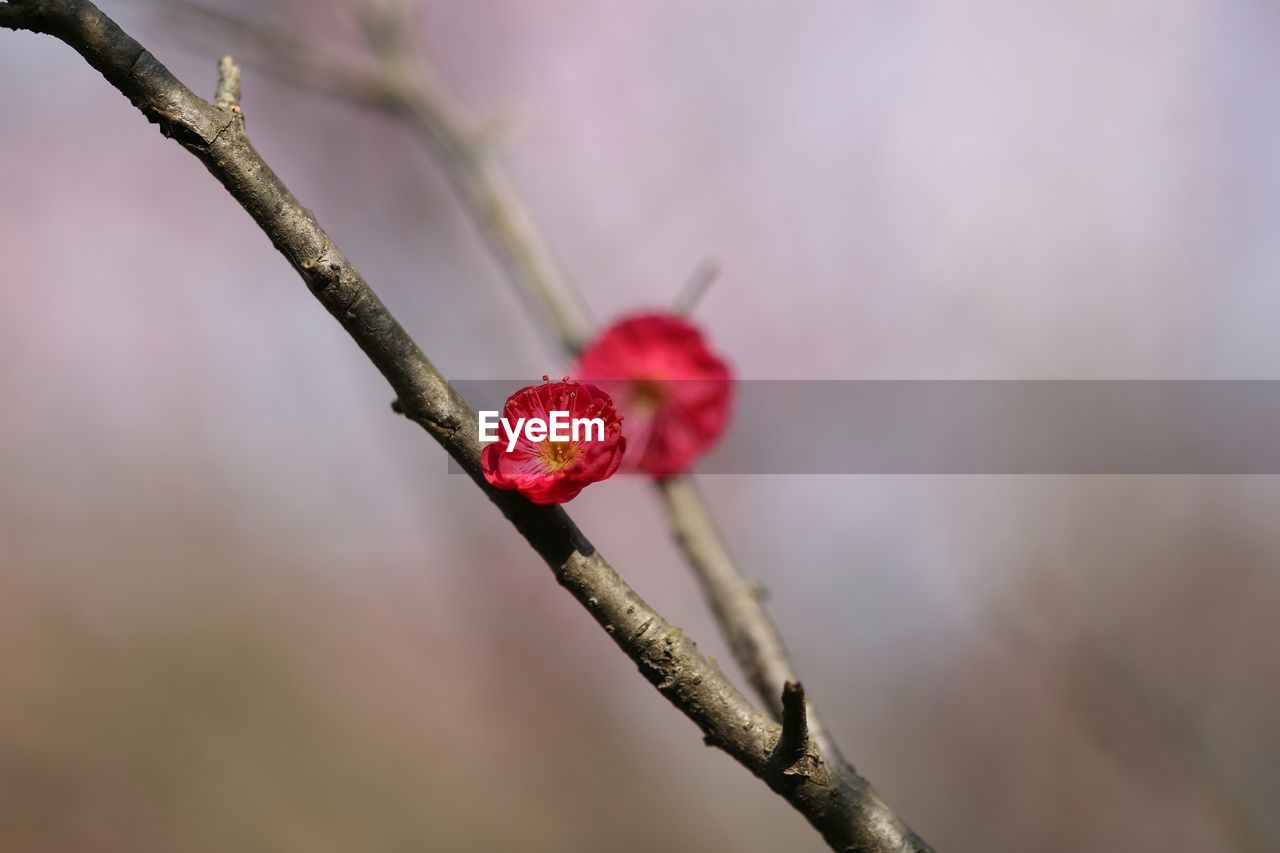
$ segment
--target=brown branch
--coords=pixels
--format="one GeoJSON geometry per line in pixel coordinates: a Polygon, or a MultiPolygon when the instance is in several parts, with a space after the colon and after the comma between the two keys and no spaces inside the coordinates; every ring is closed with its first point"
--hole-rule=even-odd
{"type": "Polygon", "coordinates": [[[193,153],[236,199],[290,263],[312,293],[350,335],[389,382],[406,416],[423,426],[465,470],[551,568],[558,582],[580,601],[659,692],[701,728],[707,741],[725,751],[798,809],[834,849],[866,851],[928,850],[927,846],[894,816],[864,779],[843,768],[829,768],[820,761],[802,774],[780,772],[770,759],[783,735],[779,727],[754,709],[711,660],[700,653],[693,642],[648,605],[603,558],[560,507],[534,506],[515,493],[492,490],[481,474],[474,414],[372,291],[366,281],[253,148],[245,132],[243,115],[231,106],[219,106],[197,97],[137,42],[88,0],[11,0],[0,5],[0,26],[48,34],[71,46],[167,135],[193,153]]]}
{"type": "MultiPolygon", "coordinates": [[[[433,68],[420,61],[408,39],[403,0],[373,0],[362,22],[378,64],[370,70],[324,57],[286,31],[261,21],[231,15],[188,0],[171,0],[166,10],[195,18],[253,46],[264,69],[294,83],[406,118],[420,133],[445,170],[469,213],[505,262],[513,283],[547,321],[566,352],[572,356],[590,334],[581,298],[554,261],[513,184],[480,133],[470,132],[433,68]]],[[[670,479],[657,485],[676,540],[698,580],[732,652],[761,702],[775,720],[780,719],[782,690],[787,682],[799,680],[778,632],[757,594],[758,586],[741,572],[712,520],[710,510],[689,476],[670,479]]],[[[715,264],[702,264],[676,301],[676,311],[689,311],[717,273],[715,264]]],[[[810,703],[809,720],[814,739],[830,761],[844,763],[838,747],[810,703]]]]}

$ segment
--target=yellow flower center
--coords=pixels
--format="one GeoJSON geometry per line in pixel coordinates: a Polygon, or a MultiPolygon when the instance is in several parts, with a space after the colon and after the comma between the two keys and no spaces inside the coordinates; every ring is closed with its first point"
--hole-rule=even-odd
{"type": "Polygon", "coordinates": [[[639,410],[649,412],[657,410],[664,401],[664,391],[659,381],[648,379],[642,379],[631,382],[630,398],[633,405],[639,410]]]}
{"type": "Polygon", "coordinates": [[[555,471],[568,465],[576,458],[578,451],[577,443],[570,441],[553,441],[549,440],[541,443],[541,455],[550,470],[555,471]]]}

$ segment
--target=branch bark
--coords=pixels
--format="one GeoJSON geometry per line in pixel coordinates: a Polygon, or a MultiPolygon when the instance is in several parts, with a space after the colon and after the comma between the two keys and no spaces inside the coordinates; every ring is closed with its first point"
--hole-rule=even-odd
{"type": "Polygon", "coordinates": [[[623,580],[560,507],[535,506],[517,494],[491,488],[481,474],[474,414],[377,297],[361,275],[254,149],[246,135],[243,116],[230,93],[235,63],[224,61],[217,104],[197,97],[146,50],[88,0],[12,0],[0,4],[0,27],[48,34],[70,45],[152,122],[199,159],[256,222],[320,302],[356,342],[393,388],[401,411],[428,431],[471,477],[551,568],[558,582],[577,599],[663,696],[701,728],[707,743],[725,751],[801,812],[834,850],[877,851],[924,851],[930,849],[890,811],[869,784],[843,763],[833,766],[823,761],[811,739],[804,739],[813,763],[776,759],[780,742],[788,756],[795,754],[794,737],[756,710],[683,632],[666,621],[623,580]]]}

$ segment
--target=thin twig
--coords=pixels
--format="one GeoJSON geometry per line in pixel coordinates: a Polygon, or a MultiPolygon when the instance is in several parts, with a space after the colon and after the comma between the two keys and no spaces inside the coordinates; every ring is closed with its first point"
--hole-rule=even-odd
{"type": "Polygon", "coordinates": [[[471,129],[445,91],[443,84],[425,68],[415,68],[406,57],[396,54],[382,57],[384,77],[401,96],[405,117],[431,145],[466,208],[511,278],[519,282],[533,313],[542,316],[566,352],[575,355],[590,337],[593,326],[583,300],[562,272],[509,174],[492,155],[491,133],[471,129]]]}
{"type": "Polygon", "coordinates": [[[673,304],[672,309],[675,313],[686,315],[691,314],[710,286],[720,274],[720,267],[716,262],[710,259],[704,259],[696,268],[684,285],[673,304]]]}
{"type": "Polygon", "coordinates": [[[756,711],[710,659],[701,654],[693,642],[648,605],[603,558],[560,507],[533,505],[514,492],[497,491],[486,483],[480,468],[475,416],[323,230],[311,212],[303,207],[249,143],[241,113],[199,99],[118,25],[87,0],[12,0],[0,5],[0,26],[49,34],[70,45],[153,122],[204,163],[292,265],[311,292],[352,337],[391,385],[406,416],[423,426],[466,471],[552,569],[556,578],[589,612],[659,691],[702,729],[706,740],[732,756],[800,810],[834,850],[894,851],[930,849],[894,816],[864,779],[842,767],[831,773],[820,761],[809,773],[779,773],[769,760],[783,735],[780,727],[756,711]]]}
{"type": "MultiPolygon", "coordinates": [[[[760,585],[744,576],[738,569],[692,477],[683,475],[657,481],[655,485],[662,499],[677,542],[693,567],[732,652],[754,690],[774,719],[783,719],[783,697],[787,684],[797,680],[784,645],[774,624],[764,611],[760,585]]],[[[838,747],[829,734],[815,708],[810,704],[807,717],[809,729],[822,754],[832,761],[844,762],[838,747]]]]}
{"type": "Polygon", "coordinates": [[[782,713],[782,731],[776,749],[776,754],[792,765],[802,760],[809,751],[810,741],[805,694],[802,684],[796,682],[787,682],[781,695],[782,713]]]}
{"type": "Polygon", "coordinates": [[[218,81],[215,93],[214,105],[220,108],[238,110],[241,96],[241,70],[230,55],[222,57],[218,65],[218,81]]]}
{"type": "Polygon", "coordinates": [[[803,686],[798,682],[786,682],[780,698],[782,711],[782,730],[771,760],[775,768],[784,775],[806,777],[820,770],[822,761],[817,746],[811,738],[808,716],[808,705],[803,686]]]}

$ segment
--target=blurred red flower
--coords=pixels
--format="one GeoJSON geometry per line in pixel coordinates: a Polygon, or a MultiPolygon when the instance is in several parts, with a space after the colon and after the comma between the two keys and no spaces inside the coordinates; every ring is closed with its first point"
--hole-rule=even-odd
{"type": "Polygon", "coordinates": [[[660,478],[682,474],[721,437],[727,425],[732,393],[729,368],[706,344],[701,332],[683,317],[668,313],[650,313],[623,318],[603,331],[582,352],[575,372],[581,379],[597,382],[614,397],[626,420],[625,432],[630,450],[626,467],[660,478]]]}
{"type": "Polygon", "coordinates": [[[562,441],[532,441],[519,427],[514,449],[507,451],[511,436],[505,422],[499,425],[497,442],[485,444],[481,454],[482,472],[489,483],[498,489],[516,490],[535,504],[558,504],[573,500],[586,485],[611,477],[619,467],[626,445],[621,430],[621,419],[610,397],[596,386],[566,381],[527,386],[507,398],[501,417],[514,426],[520,418],[538,418],[550,423],[552,411],[569,412],[569,418],[600,418],[604,423],[603,441],[592,431],[583,431],[578,440],[562,441]]]}

